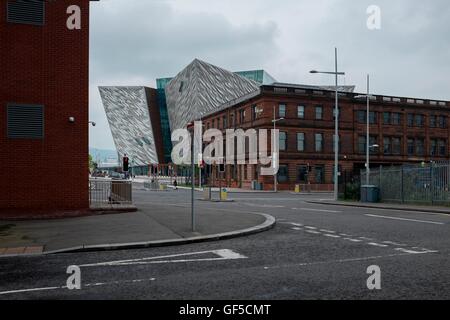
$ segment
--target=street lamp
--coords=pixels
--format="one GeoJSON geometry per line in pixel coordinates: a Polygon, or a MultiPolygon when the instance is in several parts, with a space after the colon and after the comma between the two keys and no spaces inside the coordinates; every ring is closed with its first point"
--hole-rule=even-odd
{"type": "Polygon", "coordinates": [[[334,198],[337,202],[338,198],[338,174],[339,166],[338,168],[339,158],[339,116],[338,97],[339,93],[338,92],[338,76],[342,76],[346,74],[343,72],[338,72],[338,61],[337,48],[335,48],[335,72],[326,72],[314,70],[310,71],[310,73],[315,74],[330,74],[335,76],[335,137],[334,141],[335,149],[335,155],[334,178],[334,198]]]}
{"type": "Polygon", "coordinates": [[[373,148],[378,148],[379,146],[377,145],[369,146],[370,140],[370,99],[374,97],[375,96],[370,95],[370,75],[367,75],[367,94],[365,95],[361,95],[355,96],[355,100],[356,99],[366,98],[367,102],[366,117],[367,124],[366,122],[366,185],[370,185],[370,149],[373,148]]]}
{"type": "MultiPolygon", "coordinates": [[[[274,126],[274,135],[272,136],[275,136],[276,127],[276,123],[280,121],[285,120],[285,118],[276,118],[276,108],[274,105],[273,112],[274,118],[272,121],[272,122],[274,126]]],[[[277,192],[277,183],[278,185],[277,177],[277,173],[274,173],[274,192],[277,192]]],[[[273,150],[272,155],[272,161],[275,161],[276,156],[275,151],[276,150],[273,150]]],[[[274,143],[273,145],[275,145],[274,143]]]]}
{"type": "Polygon", "coordinates": [[[192,232],[196,231],[195,225],[196,227],[195,215],[194,206],[195,186],[194,182],[195,178],[195,174],[194,149],[194,139],[195,131],[194,133],[195,127],[194,122],[192,122],[187,125],[187,128],[191,135],[191,224],[192,232]]]}

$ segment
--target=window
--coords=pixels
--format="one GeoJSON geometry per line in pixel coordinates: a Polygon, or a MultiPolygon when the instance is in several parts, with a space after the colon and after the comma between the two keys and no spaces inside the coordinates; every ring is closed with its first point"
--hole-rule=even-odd
{"type": "Polygon", "coordinates": [[[45,1],[39,0],[26,0],[28,1],[20,0],[8,0],[7,5],[7,21],[11,23],[15,23],[37,25],[41,26],[44,25],[45,19],[45,1]]]}
{"type": "Polygon", "coordinates": [[[447,144],[446,140],[441,140],[443,139],[439,140],[438,141],[438,146],[439,152],[439,156],[443,157],[447,156],[446,153],[446,148],[447,150],[446,146],[447,144]]]}
{"type": "Polygon", "coordinates": [[[408,147],[407,145],[408,156],[413,156],[415,153],[415,146],[414,139],[410,138],[408,138],[408,147]]]}
{"type": "Polygon", "coordinates": [[[367,122],[366,117],[366,111],[363,111],[361,110],[357,112],[357,119],[358,123],[365,123],[367,122]]]}
{"type": "Polygon", "coordinates": [[[430,127],[432,128],[436,128],[437,124],[437,117],[435,115],[431,115],[430,118],[430,127]]]}
{"type": "Polygon", "coordinates": [[[241,109],[240,111],[239,109],[239,118],[240,124],[243,124],[245,120],[245,109],[241,109]]]}
{"type": "Polygon", "coordinates": [[[256,120],[257,118],[257,106],[255,105],[253,105],[251,109],[252,111],[252,121],[256,120]]]}
{"type": "Polygon", "coordinates": [[[418,139],[416,139],[416,154],[420,156],[423,156],[425,152],[424,147],[424,139],[420,138],[418,139]]]}
{"type": "Polygon", "coordinates": [[[212,122],[212,128],[215,129],[216,128],[215,123],[215,119],[213,119],[212,122]]]}
{"type": "Polygon", "coordinates": [[[287,133],[285,132],[280,132],[279,135],[279,147],[280,151],[286,151],[287,149],[287,133]]]}
{"type": "Polygon", "coordinates": [[[446,155],[446,140],[440,139],[431,139],[430,144],[430,155],[432,156],[436,156],[445,157],[446,155]]]}
{"type": "Polygon", "coordinates": [[[224,116],[223,119],[223,129],[226,129],[228,126],[228,120],[226,116],[224,116]]]}
{"type": "Polygon", "coordinates": [[[375,112],[370,112],[369,115],[369,123],[372,124],[376,124],[377,122],[377,113],[375,112]]]}
{"type": "Polygon", "coordinates": [[[44,139],[44,107],[41,105],[25,105],[7,104],[7,136],[11,139],[44,139]]]}
{"type": "Polygon", "coordinates": [[[316,120],[323,120],[323,107],[321,106],[316,106],[315,110],[316,116],[316,120]]]}
{"type": "Polygon", "coordinates": [[[317,134],[315,134],[315,151],[318,152],[322,152],[323,150],[323,134],[319,133],[317,134]]]}
{"type": "Polygon", "coordinates": [[[235,125],[235,115],[233,112],[231,115],[230,113],[230,119],[231,125],[234,129],[235,125]]]}
{"type": "Polygon", "coordinates": [[[324,171],[324,166],[316,166],[315,169],[315,180],[317,184],[323,184],[325,181],[324,171]]]}
{"type": "Polygon", "coordinates": [[[300,104],[297,108],[297,117],[300,119],[304,119],[305,117],[305,106],[301,105],[300,104]]]}
{"type": "Polygon", "coordinates": [[[423,127],[424,125],[424,116],[422,115],[415,115],[415,125],[418,127],[423,127]]]}
{"type": "Polygon", "coordinates": [[[446,128],[447,124],[446,123],[446,117],[444,116],[439,116],[438,118],[438,122],[439,128],[446,128]]]}
{"type": "Polygon", "coordinates": [[[413,127],[414,125],[414,114],[408,114],[407,117],[407,123],[408,127],[413,127]]]}
{"type": "Polygon", "coordinates": [[[391,144],[391,138],[387,137],[386,136],[383,140],[383,153],[386,155],[390,155],[392,153],[391,144]]]}
{"type": "Polygon", "coordinates": [[[288,166],[286,165],[280,165],[279,168],[277,176],[278,180],[278,182],[283,183],[287,182],[288,180],[288,166]]]}
{"type": "Polygon", "coordinates": [[[303,133],[297,133],[297,151],[302,152],[306,151],[305,150],[305,134],[303,133]]]}
{"type": "Polygon", "coordinates": [[[430,155],[433,156],[437,156],[438,154],[438,144],[437,139],[431,139],[430,144],[430,155]]]}
{"type": "Polygon", "coordinates": [[[391,123],[391,113],[389,112],[384,112],[383,115],[383,124],[388,125],[392,124],[391,123]]]}
{"type": "Polygon", "coordinates": [[[280,104],[278,110],[278,116],[281,118],[285,118],[286,116],[286,105],[284,104],[280,104]]]}
{"type": "Polygon", "coordinates": [[[392,125],[401,125],[401,114],[399,113],[392,113],[392,125]]]}
{"type": "Polygon", "coordinates": [[[307,181],[308,175],[308,167],[304,165],[300,165],[302,166],[297,166],[297,182],[304,183],[308,182],[307,181]]]}
{"type": "Polygon", "coordinates": [[[401,153],[401,138],[397,137],[393,137],[392,140],[392,154],[396,155],[400,155],[401,153]]]}
{"type": "Polygon", "coordinates": [[[359,136],[358,139],[358,152],[361,154],[365,154],[366,152],[366,136],[359,136]]]}

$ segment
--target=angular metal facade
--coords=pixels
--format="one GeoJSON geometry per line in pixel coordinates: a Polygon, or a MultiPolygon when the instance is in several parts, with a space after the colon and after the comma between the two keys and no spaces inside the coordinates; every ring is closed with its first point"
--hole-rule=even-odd
{"type": "Polygon", "coordinates": [[[167,84],[165,88],[168,108],[170,126],[172,131],[176,129],[185,128],[188,123],[194,120],[199,119],[209,114],[225,109],[230,103],[234,104],[256,95],[260,94],[260,84],[241,76],[197,59],[196,59],[167,84]]]}
{"type": "MultiPolygon", "coordinates": [[[[132,166],[144,166],[150,164],[157,164],[161,161],[158,156],[149,108],[158,108],[157,104],[151,105],[148,98],[145,87],[99,87],[100,93],[117,151],[122,158],[125,153],[129,156],[132,166]]],[[[158,118],[154,120],[160,121],[158,118]]]]}

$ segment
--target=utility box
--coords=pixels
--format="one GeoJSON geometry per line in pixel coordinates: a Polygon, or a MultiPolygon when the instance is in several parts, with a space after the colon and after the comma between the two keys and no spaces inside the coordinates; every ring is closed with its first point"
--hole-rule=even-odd
{"type": "Polygon", "coordinates": [[[377,186],[369,185],[365,185],[361,186],[361,202],[366,203],[376,203],[380,201],[380,198],[379,189],[377,186]]]}
{"type": "Polygon", "coordinates": [[[211,192],[211,187],[205,187],[203,190],[203,199],[206,201],[210,201],[212,199],[211,192]]]}
{"type": "Polygon", "coordinates": [[[301,188],[299,184],[296,184],[295,187],[295,193],[300,193],[301,192],[301,188]]]}

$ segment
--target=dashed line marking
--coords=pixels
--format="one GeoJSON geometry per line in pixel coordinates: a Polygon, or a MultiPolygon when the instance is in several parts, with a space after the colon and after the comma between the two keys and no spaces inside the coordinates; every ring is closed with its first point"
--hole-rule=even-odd
{"type": "Polygon", "coordinates": [[[305,227],[306,229],[313,230],[317,230],[317,228],[316,227],[306,226],[305,227]]]}
{"type": "Polygon", "coordinates": [[[332,234],[324,234],[324,236],[332,238],[341,238],[341,236],[332,234]]]}
{"type": "Polygon", "coordinates": [[[350,238],[344,238],[344,240],[346,240],[357,243],[359,242],[363,242],[363,240],[350,238]]]}
{"type": "Polygon", "coordinates": [[[305,232],[313,234],[322,234],[320,232],[311,230],[306,230],[305,232]]]}
{"type": "Polygon", "coordinates": [[[381,244],[373,242],[369,242],[368,245],[379,247],[384,247],[382,248],[387,247],[389,246],[385,244],[381,244]]]}

